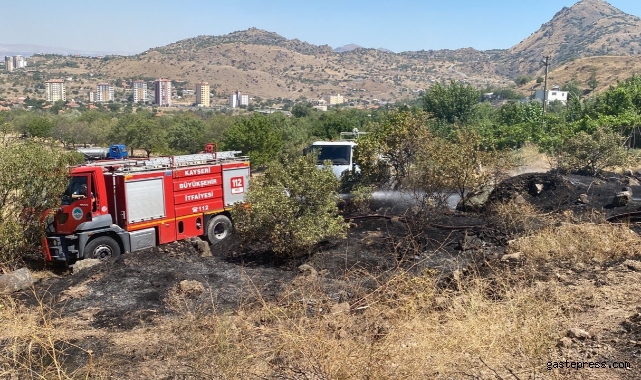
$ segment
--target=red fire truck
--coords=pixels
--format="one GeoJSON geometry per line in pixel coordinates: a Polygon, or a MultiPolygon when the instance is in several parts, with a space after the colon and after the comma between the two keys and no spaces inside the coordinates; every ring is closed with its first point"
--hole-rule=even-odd
{"type": "Polygon", "coordinates": [[[204,236],[213,244],[226,239],[231,232],[232,225],[229,211],[234,204],[243,201],[249,184],[250,173],[249,160],[245,157],[235,157],[239,152],[215,152],[199,154],[154,158],[147,160],[98,161],[72,168],[69,186],[62,196],[62,207],[50,217],[47,226],[47,235],[42,249],[47,261],[72,263],[78,259],[89,258],[103,259],[118,255],[122,252],[132,252],[191,237],[204,236]]]}

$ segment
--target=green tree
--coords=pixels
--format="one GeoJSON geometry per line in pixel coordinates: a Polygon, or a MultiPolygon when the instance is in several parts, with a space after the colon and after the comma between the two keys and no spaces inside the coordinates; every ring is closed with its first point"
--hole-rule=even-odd
{"type": "Polygon", "coordinates": [[[137,119],[137,115],[141,115],[145,111],[141,111],[135,114],[129,114],[123,115],[119,118],[117,122],[110,132],[108,136],[108,141],[112,144],[125,144],[130,150],[130,155],[133,156],[134,144],[135,138],[133,130],[133,125],[137,119]]]}
{"type": "Polygon", "coordinates": [[[542,115],[542,104],[538,102],[530,102],[526,103],[516,102],[510,102],[503,105],[499,110],[497,115],[499,123],[511,126],[524,123],[540,123],[542,115]]]}
{"type": "Polygon", "coordinates": [[[592,134],[582,131],[565,141],[558,150],[557,161],[559,169],[572,172],[587,173],[593,175],[597,175],[604,169],[610,167],[620,166],[625,164],[627,157],[626,151],[623,147],[623,138],[617,133],[602,127],[598,127],[592,134]]]}
{"type": "Polygon", "coordinates": [[[515,83],[519,86],[522,86],[526,84],[530,81],[532,80],[532,78],[523,74],[515,79],[515,83]]]}
{"type": "Polygon", "coordinates": [[[449,85],[437,83],[428,90],[423,97],[424,110],[429,113],[436,119],[440,121],[452,124],[456,123],[465,124],[469,124],[474,120],[476,108],[480,101],[481,95],[480,91],[468,84],[456,81],[452,81],[449,85]]]}
{"type": "Polygon", "coordinates": [[[292,114],[293,116],[298,118],[303,117],[309,117],[312,113],[313,111],[312,104],[308,102],[301,102],[295,104],[292,109],[292,114]]]}
{"type": "Polygon", "coordinates": [[[167,131],[159,125],[158,119],[154,117],[141,117],[136,119],[134,123],[131,127],[131,131],[133,139],[133,146],[136,148],[142,149],[146,152],[148,159],[151,155],[151,153],[160,151],[167,148],[167,131]]]}
{"type": "Polygon", "coordinates": [[[273,115],[268,116],[260,115],[255,115],[250,118],[240,118],[236,120],[232,126],[224,131],[222,141],[224,149],[231,150],[239,150],[250,157],[252,165],[263,166],[268,162],[277,158],[283,146],[282,135],[280,130],[282,119],[273,115]]]}
{"type": "Polygon", "coordinates": [[[395,188],[402,188],[405,184],[409,171],[414,164],[419,150],[433,138],[428,128],[428,115],[421,111],[416,113],[406,110],[391,112],[383,122],[369,134],[359,138],[355,153],[355,159],[363,174],[364,183],[379,186],[389,185],[395,188]]]}
{"type": "Polygon", "coordinates": [[[7,111],[0,111],[0,132],[3,136],[3,140],[6,135],[13,132],[14,131],[14,127],[12,123],[10,121],[10,113],[7,111]]]}
{"type": "Polygon", "coordinates": [[[281,138],[283,142],[282,151],[284,155],[295,157],[301,155],[304,148],[308,145],[310,137],[311,123],[310,118],[292,118],[282,117],[282,121],[280,125],[281,138]]]}
{"type": "Polygon", "coordinates": [[[110,101],[107,105],[107,108],[112,112],[118,112],[120,109],[122,104],[110,101]]]}
{"type": "Polygon", "coordinates": [[[222,113],[217,113],[205,121],[206,125],[204,135],[204,142],[213,142],[222,141],[224,131],[229,128],[233,125],[236,119],[235,117],[231,117],[222,113]]]}
{"type": "Polygon", "coordinates": [[[617,81],[616,86],[611,86],[608,90],[597,97],[591,109],[591,117],[595,118],[598,114],[613,115],[623,114],[630,111],[638,113],[641,113],[641,76],[636,74],[624,81],[617,81]]]}
{"type": "Polygon", "coordinates": [[[67,184],[67,166],[74,163],[73,155],[60,149],[54,149],[40,142],[28,140],[2,143],[0,151],[0,223],[0,267],[7,265],[13,266],[19,254],[36,248],[44,234],[44,227],[40,222],[40,217],[45,209],[56,210],[60,201],[60,195],[67,184]]]}
{"type": "Polygon", "coordinates": [[[31,120],[27,125],[27,132],[29,136],[36,137],[42,137],[40,138],[50,137],[54,126],[54,124],[49,118],[45,117],[38,117],[31,120]]]}
{"type": "Polygon", "coordinates": [[[108,117],[105,117],[88,124],[84,130],[77,131],[82,134],[82,142],[95,145],[108,145],[108,136],[111,130],[117,121],[117,119],[113,119],[108,117]]]}
{"type": "Polygon", "coordinates": [[[107,138],[110,143],[119,144],[125,144],[130,150],[132,156],[135,149],[144,149],[149,158],[152,152],[158,152],[167,149],[167,130],[161,126],[158,118],[149,112],[142,111],[135,114],[123,114],[113,126],[107,138]]]}
{"type": "Polygon", "coordinates": [[[581,98],[582,91],[579,87],[579,83],[577,82],[579,81],[574,78],[571,80],[562,87],[562,90],[568,92],[568,100],[572,99],[573,98],[581,98]]]}
{"type": "Polygon", "coordinates": [[[59,100],[55,102],[49,110],[52,113],[57,115],[59,112],[60,111],[64,109],[65,105],[65,101],[61,100],[59,100]]]}
{"type": "Polygon", "coordinates": [[[313,135],[323,139],[334,139],[338,138],[341,132],[350,132],[354,130],[354,128],[363,129],[365,122],[364,112],[354,109],[344,110],[343,108],[322,113],[312,121],[313,127],[313,135]]]}
{"type": "Polygon", "coordinates": [[[438,192],[452,191],[459,195],[461,205],[465,207],[470,198],[494,183],[504,174],[504,170],[512,166],[512,157],[509,151],[502,152],[484,148],[481,143],[482,139],[478,132],[470,128],[456,128],[453,140],[435,140],[419,152],[417,163],[413,176],[422,186],[428,188],[435,183],[439,183],[441,188],[438,192]]]}
{"type": "Polygon", "coordinates": [[[599,83],[597,78],[597,74],[596,70],[592,70],[591,73],[590,77],[587,82],[588,87],[593,91],[598,87],[599,83]]]}
{"type": "Polygon", "coordinates": [[[536,141],[538,134],[538,130],[542,122],[542,103],[538,102],[530,102],[526,103],[516,102],[509,102],[501,107],[496,113],[496,124],[491,127],[479,130],[483,137],[483,142],[484,146],[500,149],[520,148],[527,142],[532,142],[536,141]]]}
{"type": "Polygon", "coordinates": [[[275,163],[268,168],[263,175],[253,178],[246,200],[251,206],[249,208],[242,205],[236,206],[233,212],[235,231],[245,242],[267,243],[270,249],[281,255],[294,256],[308,253],[315,244],[324,239],[335,237],[345,237],[348,226],[338,212],[338,182],[329,166],[319,170],[316,165],[317,158],[313,155],[309,155],[290,160],[286,160],[284,164],[275,163]]]}
{"type": "Polygon", "coordinates": [[[170,125],[168,129],[167,138],[168,146],[173,150],[183,153],[193,154],[203,150],[205,143],[204,135],[205,131],[205,125],[203,121],[192,116],[182,116],[176,118],[170,125]]]}

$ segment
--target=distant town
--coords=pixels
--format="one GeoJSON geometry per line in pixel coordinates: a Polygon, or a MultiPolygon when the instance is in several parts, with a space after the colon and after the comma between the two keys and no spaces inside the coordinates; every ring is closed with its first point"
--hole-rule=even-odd
{"type": "MultiPolygon", "coordinates": [[[[170,78],[159,78],[151,82],[140,80],[123,81],[119,84],[124,90],[125,97],[116,100],[114,83],[102,82],[95,85],[95,89],[89,89],[85,95],[79,93],[70,98],[68,97],[65,82],[73,81],[73,77],[63,78],[51,79],[44,81],[43,94],[37,94],[49,104],[43,106],[43,109],[51,108],[55,102],[64,102],[67,108],[76,108],[82,104],[89,109],[97,108],[96,104],[104,104],[116,102],[127,102],[139,105],[151,105],[157,107],[190,107],[209,108],[213,107],[220,108],[221,104],[215,105],[211,102],[214,95],[208,82],[199,82],[191,89],[176,90],[170,78]],[[185,102],[188,98],[193,98],[194,102],[185,102]],[[181,100],[177,104],[175,100],[181,100]]],[[[221,107],[232,109],[242,108],[265,113],[270,113],[278,111],[274,109],[264,110],[257,110],[250,106],[252,99],[249,95],[238,90],[228,95],[226,104],[221,107]]],[[[322,111],[327,111],[328,107],[345,104],[345,98],[340,94],[330,94],[318,99],[309,100],[313,108],[322,111]]],[[[4,63],[5,72],[10,73],[16,70],[24,70],[29,66],[26,58],[20,55],[14,56],[5,56],[4,63]]],[[[9,110],[11,105],[16,105],[27,98],[19,96],[10,104],[0,102],[0,110],[9,110]]],[[[288,110],[283,112],[289,114],[288,110]]]]}

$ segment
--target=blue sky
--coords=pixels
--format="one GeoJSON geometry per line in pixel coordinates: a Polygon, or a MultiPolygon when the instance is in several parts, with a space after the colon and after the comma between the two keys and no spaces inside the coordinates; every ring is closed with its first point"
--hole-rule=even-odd
{"type": "MultiPolygon", "coordinates": [[[[578,0],[541,0],[535,1],[513,0],[398,0],[394,1],[328,0],[315,1],[301,0],[171,0],[107,0],[103,1],[81,0],[2,0],[0,11],[0,44],[31,44],[97,51],[123,51],[135,53],[198,35],[220,35],[253,27],[275,32],[287,38],[295,38],[315,44],[336,47],[352,43],[371,48],[384,47],[396,52],[413,50],[473,47],[477,49],[508,48],[520,42],[553,17],[562,7],[573,5],[578,0]]],[[[610,4],[629,14],[641,16],[641,0],[610,0],[610,4]]]]}

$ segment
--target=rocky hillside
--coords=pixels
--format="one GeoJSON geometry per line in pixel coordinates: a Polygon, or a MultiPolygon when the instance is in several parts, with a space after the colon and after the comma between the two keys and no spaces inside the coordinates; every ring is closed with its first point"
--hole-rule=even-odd
{"type": "Polygon", "coordinates": [[[319,55],[332,53],[333,49],[327,45],[318,46],[301,41],[297,39],[290,40],[276,33],[270,32],[255,28],[251,28],[244,31],[237,31],[221,36],[200,36],[179,41],[163,47],[151,49],[148,52],[156,51],[165,54],[179,54],[186,57],[193,56],[201,49],[211,48],[228,44],[236,44],[270,46],[278,47],[302,54],[309,55],[319,55]]]}
{"type": "Polygon", "coordinates": [[[56,72],[68,61],[73,60],[77,63],[76,74],[93,74],[89,81],[135,78],[150,80],[163,76],[185,84],[186,88],[191,88],[196,82],[207,81],[218,94],[227,94],[237,90],[264,98],[283,98],[296,99],[302,96],[312,99],[328,94],[340,93],[352,99],[391,101],[415,97],[435,81],[464,80],[479,86],[490,84],[504,86],[510,83],[512,79],[496,75],[493,68],[478,63],[488,61],[494,53],[485,53],[470,49],[440,51],[427,51],[399,54],[379,49],[367,49],[359,47],[338,53],[328,46],[318,46],[297,40],[290,40],[274,33],[253,28],[220,36],[203,36],[182,40],[166,46],[151,49],[139,55],[127,57],[110,57],[101,60],[84,58],[66,57],[41,63],[39,67],[50,68],[56,72]],[[466,72],[455,66],[473,60],[478,72],[466,72]]]}
{"type": "Polygon", "coordinates": [[[560,64],[579,57],[600,56],[604,55],[615,56],[632,56],[641,54],[641,18],[627,14],[602,0],[583,0],[570,7],[564,7],[548,22],[542,25],[540,29],[518,44],[510,48],[497,67],[497,71],[502,74],[514,77],[522,73],[532,73],[540,70],[542,66],[540,62],[544,56],[551,56],[553,64],[560,64]]]}

